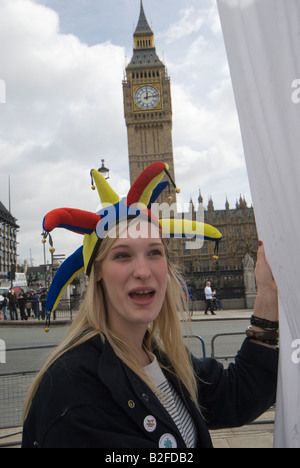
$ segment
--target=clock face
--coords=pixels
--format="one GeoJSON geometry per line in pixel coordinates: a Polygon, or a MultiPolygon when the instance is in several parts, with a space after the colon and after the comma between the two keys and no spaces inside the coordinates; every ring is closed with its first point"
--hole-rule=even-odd
{"type": "Polygon", "coordinates": [[[152,109],[158,105],[160,97],[158,91],[155,87],[151,86],[142,86],[136,91],[135,95],[135,99],[136,105],[140,108],[145,110],[152,109]]]}

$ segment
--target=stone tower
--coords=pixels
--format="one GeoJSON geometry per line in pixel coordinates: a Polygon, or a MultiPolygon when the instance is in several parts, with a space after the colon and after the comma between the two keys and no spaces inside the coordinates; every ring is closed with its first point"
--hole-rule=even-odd
{"type": "MultiPolygon", "coordinates": [[[[129,167],[131,184],[134,182],[143,169],[153,162],[162,161],[168,163],[171,178],[175,181],[174,170],[172,135],[172,109],[170,80],[165,66],[156,53],[154,34],[147,21],[142,0],[141,1],[139,20],[133,36],[134,46],[132,59],[126,68],[126,74],[123,84],[124,110],[128,136],[129,167]]],[[[170,193],[165,192],[161,201],[166,201],[171,194],[174,203],[176,199],[175,189],[170,184],[170,193]]]]}

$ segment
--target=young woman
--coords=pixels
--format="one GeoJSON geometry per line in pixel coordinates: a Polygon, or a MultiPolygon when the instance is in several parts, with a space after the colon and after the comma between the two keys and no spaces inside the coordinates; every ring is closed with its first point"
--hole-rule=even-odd
{"type": "Polygon", "coordinates": [[[25,406],[25,418],[22,447],[176,448],[212,447],[208,428],[240,426],[255,419],[275,402],[278,356],[276,347],[278,335],[278,322],[277,290],[261,245],[258,253],[257,272],[258,295],[250,329],[234,364],[226,371],[221,364],[212,359],[199,360],[193,357],[184,345],[179,315],[184,315],[188,295],[183,286],[184,282],[170,261],[165,238],[172,235],[182,237],[190,234],[217,242],[223,237],[214,227],[198,222],[171,218],[158,220],[153,213],[154,202],[167,184],[161,181],[165,174],[169,177],[168,165],[157,161],[144,170],[130,189],[126,198],[120,199],[97,170],[91,170],[92,181],[96,185],[103,207],[97,214],[67,208],[57,209],[47,214],[43,222],[44,234],[43,243],[49,235],[52,253],[54,248],[50,232],[58,226],[84,235],[83,245],[61,265],[52,282],[47,298],[47,311],[54,312],[65,288],[79,272],[85,271],[89,277],[89,285],[85,299],[66,337],[38,375],[29,392],[25,406]]]}
{"type": "Polygon", "coordinates": [[[37,377],[28,395],[26,405],[22,447],[60,448],[64,447],[133,448],[208,448],[213,446],[207,429],[241,426],[255,419],[275,402],[278,355],[273,324],[278,320],[277,289],[265,257],[263,245],[259,247],[256,273],[258,292],[254,313],[253,326],[234,362],[227,370],[214,359],[197,359],[188,352],[184,345],[178,312],[184,313],[185,296],[182,286],[183,282],[169,260],[166,243],[158,227],[145,220],[138,226],[145,235],[136,239],[130,236],[127,223],[120,222],[117,239],[106,238],[101,242],[91,268],[88,290],[83,304],[66,337],[37,377]]]}

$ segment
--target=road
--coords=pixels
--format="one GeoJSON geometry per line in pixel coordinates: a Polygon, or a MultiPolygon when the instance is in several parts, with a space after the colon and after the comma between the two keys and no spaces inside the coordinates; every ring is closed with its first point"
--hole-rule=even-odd
{"type": "MultiPolygon", "coordinates": [[[[5,341],[7,349],[17,347],[27,347],[41,345],[56,345],[60,343],[67,330],[67,327],[52,326],[49,334],[45,333],[41,324],[41,327],[15,328],[0,328],[0,339],[5,341]]],[[[197,335],[202,337],[205,343],[207,356],[211,356],[211,340],[214,335],[221,333],[227,333],[244,332],[249,324],[246,320],[237,320],[227,321],[208,321],[194,322],[187,324],[187,330],[185,331],[183,326],[183,333],[189,335],[197,335]]],[[[14,351],[6,353],[6,364],[0,364],[0,374],[7,373],[39,370],[52,350],[51,348],[46,350],[34,350],[14,351]]],[[[230,336],[219,338],[216,342],[216,356],[231,355],[235,355],[245,336],[230,336]]],[[[194,339],[190,343],[193,354],[202,358],[202,351],[201,344],[198,340],[194,339]]]]}
{"type": "MultiPolygon", "coordinates": [[[[6,345],[6,349],[18,347],[28,347],[32,346],[57,344],[61,341],[67,330],[65,327],[52,327],[51,331],[48,335],[44,332],[44,328],[41,324],[41,327],[34,327],[6,328],[0,329],[0,339],[4,340],[6,345]]],[[[13,372],[32,371],[39,370],[52,350],[48,349],[49,350],[34,350],[14,351],[6,353],[6,364],[0,364],[0,374],[13,372]]]]}

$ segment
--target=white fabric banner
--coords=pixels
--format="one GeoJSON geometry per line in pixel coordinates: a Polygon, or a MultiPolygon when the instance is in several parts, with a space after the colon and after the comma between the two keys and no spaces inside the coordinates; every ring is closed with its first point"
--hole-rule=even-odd
{"type": "Polygon", "coordinates": [[[299,273],[300,261],[300,105],[300,0],[218,0],[218,4],[240,124],[256,220],[260,239],[264,241],[268,260],[270,264],[279,289],[280,309],[280,362],[274,447],[300,447],[300,277],[299,273]]]}

